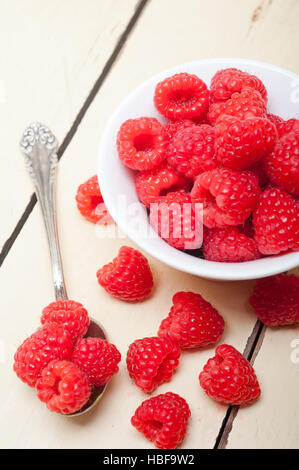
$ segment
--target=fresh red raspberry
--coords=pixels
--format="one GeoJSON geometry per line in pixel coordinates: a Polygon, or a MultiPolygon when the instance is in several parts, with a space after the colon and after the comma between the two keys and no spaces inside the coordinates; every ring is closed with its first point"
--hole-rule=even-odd
{"type": "Polygon", "coordinates": [[[95,223],[106,225],[110,224],[114,222],[107,209],[105,204],[99,187],[98,180],[97,176],[95,175],[79,186],[77,191],[76,198],[77,205],[78,209],[83,216],[88,220],[95,223]]]}
{"type": "Polygon", "coordinates": [[[184,129],[189,127],[196,126],[196,125],[193,121],[188,119],[184,119],[184,120],[175,121],[165,125],[162,134],[169,144],[171,141],[178,132],[184,129]]]}
{"type": "Polygon", "coordinates": [[[141,117],[136,119],[129,119],[122,124],[119,130],[117,138],[117,147],[119,156],[122,162],[127,166],[132,169],[140,171],[151,169],[159,165],[166,157],[167,142],[162,134],[163,126],[157,119],[148,117],[141,117]]]}
{"type": "Polygon", "coordinates": [[[164,138],[167,142],[166,155],[167,158],[173,155],[173,140],[176,135],[181,131],[189,127],[193,127],[197,125],[192,121],[187,119],[185,120],[175,121],[168,124],[164,126],[163,131],[162,133],[164,138]]]}
{"type": "Polygon", "coordinates": [[[185,436],[189,418],[191,414],[188,404],[183,398],[176,394],[171,392],[167,392],[145,400],[136,410],[131,420],[132,425],[148,439],[153,442],[156,447],[162,449],[171,449],[175,448],[183,441],[185,436]]]}
{"type": "Polygon", "coordinates": [[[295,200],[289,194],[278,188],[273,188],[269,187],[263,192],[260,198],[258,206],[253,215],[253,222],[255,229],[255,238],[260,252],[265,255],[277,254],[288,250],[299,251],[299,208],[295,200]]]}
{"type": "Polygon", "coordinates": [[[293,118],[286,121],[281,120],[283,121],[281,123],[277,123],[276,125],[279,138],[291,132],[296,132],[298,135],[299,131],[299,120],[294,118],[293,118]]]}
{"type": "Polygon", "coordinates": [[[81,339],[75,348],[72,356],[72,360],[79,368],[85,372],[89,379],[91,384],[98,386],[101,386],[110,381],[113,375],[119,371],[118,364],[121,359],[121,355],[115,346],[107,341],[99,338],[91,337],[81,339]]]}
{"type": "Polygon", "coordinates": [[[208,116],[210,123],[215,124],[218,118],[222,115],[229,115],[238,118],[242,120],[249,118],[256,117],[265,117],[266,111],[266,105],[264,100],[259,92],[251,88],[243,88],[241,92],[232,94],[231,98],[224,102],[214,103],[210,105],[208,116]]]}
{"type": "Polygon", "coordinates": [[[174,373],[179,363],[180,349],[177,344],[173,342],[170,338],[149,337],[149,338],[138,339],[130,345],[127,354],[127,366],[130,377],[134,380],[136,385],[146,392],[151,392],[164,382],[168,382],[174,373]]]}
{"type": "Polygon", "coordinates": [[[221,165],[236,170],[241,170],[250,167],[263,157],[264,155],[272,150],[276,142],[277,136],[276,129],[273,123],[267,119],[258,117],[246,119],[242,121],[230,116],[223,115],[218,119],[215,131],[215,148],[217,161],[221,165]]]}
{"type": "Polygon", "coordinates": [[[201,211],[197,210],[196,204],[191,201],[190,195],[182,192],[171,192],[164,196],[158,197],[154,204],[151,204],[149,217],[151,225],[158,234],[162,238],[171,246],[178,249],[195,249],[200,247],[202,243],[202,230],[201,211]]]}
{"type": "Polygon", "coordinates": [[[214,147],[215,143],[215,133],[214,128],[208,125],[195,126],[195,125],[186,128],[178,132],[174,137],[170,145],[170,155],[168,158],[168,163],[178,171],[190,178],[194,178],[201,173],[215,168],[216,164],[215,151],[214,147]]]}
{"type": "Polygon", "coordinates": [[[265,325],[274,327],[275,326],[291,325],[299,322],[299,277],[293,274],[289,275],[285,274],[278,275],[260,279],[255,284],[253,293],[249,300],[257,316],[265,325]]]}
{"type": "Polygon", "coordinates": [[[81,410],[88,401],[91,393],[91,387],[87,375],[71,362],[65,360],[63,361],[56,361],[54,360],[48,364],[46,368],[44,368],[41,374],[41,378],[37,382],[36,386],[38,398],[43,402],[47,403],[47,407],[52,411],[64,414],[71,414],[81,410]]]}
{"type": "Polygon", "coordinates": [[[279,116],[274,114],[268,113],[266,116],[268,120],[269,120],[275,125],[278,135],[279,137],[280,135],[280,130],[283,125],[284,125],[285,121],[279,116]]]}
{"type": "Polygon", "coordinates": [[[256,242],[242,233],[240,233],[238,229],[234,227],[225,227],[221,228],[210,229],[204,238],[203,245],[203,252],[205,259],[218,262],[240,262],[249,261],[260,258],[261,256],[257,248],[256,242]]]}
{"type": "Polygon", "coordinates": [[[90,322],[87,310],[83,306],[82,304],[71,300],[59,300],[51,303],[43,309],[41,319],[41,324],[53,324],[53,323],[62,325],[69,333],[71,335],[73,342],[77,341],[79,337],[84,336],[88,328],[90,322]]]}
{"type": "Polygon", "coordinates": [[[191,292],[178,292],[172,297],[173,305],[168,315],[161,323],[158,333],[158,337],[169,337],[179,345],[181,349],[186,349],[204,347],[208,345],[216,343],[220,338],[224,329],[224,321],[222,317],[214,307],[199,294],[191,292]]]}
{"type": "Polygon", "coordinates": [[[42,370],[53,360],[58,360],[69,359],[71,356],[73,347],[73,343],[70,335],[67,330],[60,325],[56,324],[49,324],[45,325],[34,333],[21,344],[17,350],[14,357],[14,371],[21,380],[29,385],[29,386],[34,387],[41,374],[42,370]]]}
{"type": "Polygon", "coordinates": [[[261,95],[266,104],[267,102],[267,92],[264,85],[261,80],[257,77],[246,72],[239,70],[235,68],[226,68],[228,69],[219,70],[213,77],[211,81],[210,94],[211,92],[211,103],[215,102],[224,101],[228,100],[234,92],[241,92],[246,87],[248,87],[258,91],[261,95]]]}
{"type": "Polygon", "coordinates": [[[171,192],[179,190],[188,190],[190,187],[190,182],[184,175],[177,172],[174,168],[170,167],[167,163],[163,162],[160,166],[151,170],[140,172],[137,176],[135,181],[137,194],[141,202],[147,207],[149,207],[151,203],[155,202],[158,197],[163,193],[171,192]]]}
{"type": "Polygon", "coordinates": [[[127,246],[122,246],[119,251],[118,256],[111,262],[105,265],[97,271],[97,278],[100,285],[110,294],[122,300],[131,301],[141,300],[150,295],[153,285],[153,277],[147,260],[139,251],[127,246]]]}
{"type": "Polygon", "coordinates": [[[224,344],[217,347],[215,356],[209,359],[199,377],[200,385],[210,397],[220,402],[233,405],[239,405],[248,404],[257,399],[260,395],[260,389],[258,381],[253,368],[249,361],[239,352],[232,346],[224,344]]]}
{"type": "Polygon", "coordinates": [[[191,75],[187,73],[179,73],[165,79],[156,86],[154,98],[154,104],[159,112],[166,117],[173,120],[190,119],[202,116],[208,107],[209,101],[209,91],[205,83],[200,78],[195,75],[191,75]]]}
{"type": "Polygon", "coordinates": [[[191,194],[192,200],[203,204],[203,223],[210,228],[228,225],[237,225],[243,223],[250,215],[257,205],[260,193],[257,178],[254,174],[248,171],[238,172],[225,168],[218,168],[199,175],[194,184],[191,194]]]}
{"type": "Polygon", "coordinates": [[[267,155],[264,162],[266,172],[272,184],[276,185],[286,191],[299,196],[299,125],[298,127],[298,132],[292,131],[282,136],[277,142],[272,152],[267,155]]]}

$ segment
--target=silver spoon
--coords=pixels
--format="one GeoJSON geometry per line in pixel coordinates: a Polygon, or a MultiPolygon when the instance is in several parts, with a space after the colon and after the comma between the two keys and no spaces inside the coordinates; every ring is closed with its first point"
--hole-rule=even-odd
{"type": "MultiPolygon", "coordinates": [[[[33,181],[37,197],[41,207],[48,240],[51,261],[55,295],[56,300],[65,300],[68,298],[64,279],[58,237],[56,217],[55,190],[56,170],[58,162],[58,158],[56,152],[58,145],[56,138],[47,127],[39,123],[33,123],[25,130],[20,144],[21,150],[24,154],[26,167],[33,181]]],[[[88,401],[81,410],[68,416],[77,416],[85,413],[95,406],[102,396],[106,387],[105,385],[101,387],[93,387],[91,395],[88,401]]],[[[85,336],[106,339],[106,335],[102,326],[91,318],[89,327],[85,336]]]]}

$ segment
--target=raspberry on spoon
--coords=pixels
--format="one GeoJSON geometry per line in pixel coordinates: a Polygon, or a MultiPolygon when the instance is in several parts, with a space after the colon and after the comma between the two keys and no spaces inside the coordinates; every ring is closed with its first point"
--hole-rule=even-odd
{"type": "Polygon", "coordinates": [[[82,409],[83,406],[87,403],[91,393],[91,387],[87,375],[74,364],[68,361],[53,361],[42,371],[41,376],[36,385],[38,398],[43,402],[47,402],[47,407],[52,411],[64,414],[72,414],[82,409]]]}
{"type": "Polygon", "coordinates": [[[115,346],[107,341],[99,338],[94,338],[90,337],[81,339],[75,348],[72,357],[72,361],[82,370],[86,373],[91,383],[99,387],[109,382],[114,374],[115,374],[119,371],[118,364],[121,359],[121,355],[115,346]]]}
{"type": "Polygon", "coordinates": [[[82,336],[85,334],[88,328],[90,321],[87,310],[83,306],[82,304],[71,300],[61,300],[50,303],[47,307],[45,307],[42,312],[41,321],[42,325],[47,324],[59,324],[63,326],[70,334],[74,343],[82,336]]]}

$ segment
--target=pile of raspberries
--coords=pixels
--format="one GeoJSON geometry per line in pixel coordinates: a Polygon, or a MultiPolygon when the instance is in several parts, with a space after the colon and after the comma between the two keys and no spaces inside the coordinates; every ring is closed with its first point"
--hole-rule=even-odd
{"type": "Polygon", "coordinates": [[[180,73],[169,77],[157,84],[154,94],[154,104],[159,113],[169,121],[164,126],[154,117],[141,117],[125,121],[120,127],[117,138],[118,156],[125,165],[136,171],[136,191],[140,200],[148,209],[150,222],[157,233],[174,248],[193,250],[203,247],[199,255],[210,261],[227,262],[238,262],[254,260],[264,256],[299,250],[299,119],[286,120],[267,112],[267,90],[258,77],[234,68],[217,71],[212,79],[210,90],[198,76],[187,73],[180,73]],[[200,219],[201,225],[195,222],[200,219]]]}
{"type": "Polygon", "coordinates": [[[118,364],[122,357],[114,345],[103,339],[87,336],[90,319],[87,311],[81,303],[71,300],[60,300],[51,303],[43,309],[41,317],[41,327],[21,344],[14,355],[14,371],[21,380],[36,389],[38,398],[47,404],[49,410],[64,414],[73,414],[87,407],[94,387],[102,387],[109,382],[113,375],[118,372],[118,364]]]}

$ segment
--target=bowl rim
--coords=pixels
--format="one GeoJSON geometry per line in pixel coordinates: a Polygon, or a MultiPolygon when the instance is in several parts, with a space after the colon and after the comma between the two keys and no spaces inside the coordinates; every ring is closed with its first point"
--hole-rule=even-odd
{"type": "Polygon", "coordinates": [[[101,156],[105,151],[106,146],[109,145],[109,131],[114,122],[118,118],[119,110],[127,105],[135,94],[148,85],[160,81],[167,76],[178,72],[178,69],[187,68],[192,68],[192,66],[205,65],[221,63],[221,65],[240,68],[245,67],[256,67],[278,72],[283,74],[294,80],[298,80],[298,75],[284,68],[265,62],[255,60],[238,58],[218,58],[204,59],[183,63],[162,71],[149,78],[129,93],[126,98],[122,100],[112,114],[106,125],[99,144],[97,170],[100,182],[101,192],[106,205],[113,218],[122,231],[137,245],[148,254],[171,267],[181,271],[208,279],[234,281],[255,279],[277,274],[294,268],[299,265],[299,252],[283,254],[240,263],[226,263],[210,261],[195,257],[169,246],[164,240],[160,239],[167,246],[168,250],[173,250],[177,256],[173,257],[161,250],[158,254],[153,246],[148,245],[146,238],[139,238],[138,234],[126,223],[126,219],[120,217],[110,197],[110,193],[111,185],[108,180],[102,177],[105,172],[105,165],[104,160],[101,156]],[[197,260],[196,265],[188,264],[186,256],[190,257],[197,260]]]}

